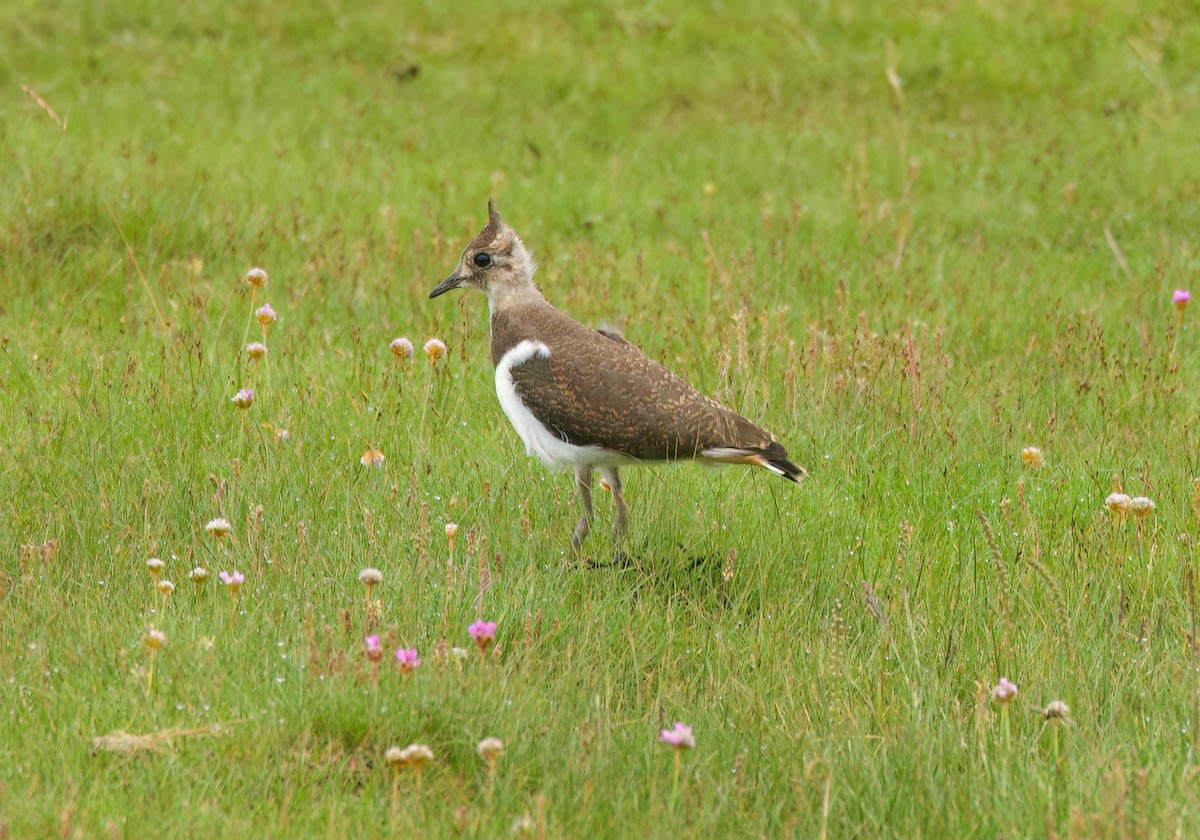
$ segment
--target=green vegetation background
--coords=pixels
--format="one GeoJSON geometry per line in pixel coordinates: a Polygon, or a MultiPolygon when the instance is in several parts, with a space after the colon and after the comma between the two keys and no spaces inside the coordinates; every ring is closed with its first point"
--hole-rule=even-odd
{"type": "MultiPolygon", "coordinates": [[[[284,4],[4,3],[0,14],[0,835],[25,836],[504,835],[524,816],[545,836],[1193,836],[1199,831],[1196,607],[1197,333],[1169,299],[1196,279],[1200,184],[1200,6],[1193,2],[284,4]],[[425,299],[483,220],[490,195],[542,263],[538,279],[550,300],[584,322],[622,321],[631,341],[774,431],[813,476],[797,489],[763,472],[685,468],[628,471],[635,567],[584,570],[564,550],[576,515],[569,481],[530,461],[495,403],[481,298],[425,299]],[[362,567],[381,568],[379,624],[388,645],[416,645],[426,663],[408,679],[364,661],[362,567]],[[254,264],[271,272],[265,295],[279,313],[265,366],[241,353],[252,301],[241,275],[254,264]],[[401,776],[395,809],[385,748],[427,742],[438,756],[421,781],[401,776]],[[1158,502],[1151,518],[1116,529],[1102,505],[1116,476],[1126,491],[1158,502]],[[465,626],[479,616],[499,622],[498,650],[455,666],[442,645],[469,645],[465,626]],[[446,340],[449,358],[396,363],[386,347],[395,335],[446,340]],[[679,779],[656,730],[678,719],[696,727],[679,779]],[[199,564],[248,574],[239,598],[185,577],[199,564]],[[507,742],[493,788],[474,744],[486,734],[507,742]],[[168,634],[151,685],[142,635],[151,624],[168,634]],[[178,590],[164,603],[143,566],[157,553],[178,590]],[[150,736],[144,750],[112,751],[92,739],[119,732],[150,736]],[[988,698],[1002,674],[1021,687],[1006,716],[988,698]],[[234,537],[218,546],[201,529],[215,515],[232,520],[234,537]],[[1055,698],[1070,704],[1070,724],[1047,724],[1038,711],[1055,698]],[[259,396],[244,415],[228,399],[243,385],[259,396]],[[462,526],[449,570],[443,523],[462,526]],[[1044,450],[1040,471],[1022,466],[1025,446],[1044,450]],[[387,455],[379,469],[358,462],[368,446],[387,455]]],[[[587,547],[596,561],[611,550],[602,526],[587,547]]]]}

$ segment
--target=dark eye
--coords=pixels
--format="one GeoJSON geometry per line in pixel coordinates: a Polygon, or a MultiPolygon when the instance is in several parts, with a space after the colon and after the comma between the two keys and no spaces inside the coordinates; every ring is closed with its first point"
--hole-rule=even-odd
{"type": "Polygon", "coordinates": [[[480,252],[475,255],[473,261],[476,266],[480,268],[488,268],[492,263],[492,259],[491,255],[485,252],[480,252]]]}

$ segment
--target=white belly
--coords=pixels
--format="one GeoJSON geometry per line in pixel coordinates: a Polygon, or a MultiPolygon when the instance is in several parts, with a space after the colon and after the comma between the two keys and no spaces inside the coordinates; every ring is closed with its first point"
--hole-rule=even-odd
{"type": "Polygon", "coordinates": [[[502,408],[526,446],[528,454],[538,457],[548,468],[560,468],[579,465],[607,466],[633,463],[634,459],[598,446],[578,446],[562,440],[545,427],[523,403],[516,391],[511,372],[513,368],[535,357],[550,358],[550,350],[544,343],[524,339],[504,354],[495,370],[495,376],[497,395],[502,408]]]}

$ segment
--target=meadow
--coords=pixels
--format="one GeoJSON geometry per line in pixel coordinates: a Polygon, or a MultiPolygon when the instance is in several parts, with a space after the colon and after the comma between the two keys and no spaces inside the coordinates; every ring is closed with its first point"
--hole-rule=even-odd
{"type": "Polygon", "coordinates": [[[17,2],[0,14],[0,837],[504,837],[1183,837],[1200,835],[1200,629],[1198,625],[1200,313],[1173,300],[1197,281],[1200,216],[1200,6],[1186,2],[531,3],[76,3],[17,2]],[[682,466],[625,471],[633,562],[609,566],[611,497],[597,493],[598,523],[580,559],[568,547],[577,512],[570,478],[530,460],[496,402],[482,297],[426,298],[485,220],[489,196],[533,252],[547,299],[584,323],[616,323],[646,352],[776,433],[811,477],[797,488],[763,471],[682,466]],[[1105,507],[1113,492],[1154,500],[1143,516],[1105,507]],[[676,721],[692,726],[694,750],[659,742],[676,721]],[[389,754],[412,744],[430,749],[424,765],[389,754]],[[478,751],[485,737],[503,741],[503,755],[478,751]],[[490,644],[467,629],[494,621],[490,644]]]}

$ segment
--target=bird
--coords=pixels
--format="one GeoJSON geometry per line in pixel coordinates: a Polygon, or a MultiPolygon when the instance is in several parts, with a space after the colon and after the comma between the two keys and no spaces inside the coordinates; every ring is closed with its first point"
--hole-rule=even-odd
{"type": "Polygon", "coordinates": [[[491,351],[498,402],[530,454],[552,469],[572,469],[581,512],[570,542],[577,555],[593,524],[592,483],[596,470],[614,499],[613,539],[619,556],[628,534],[628,514],[618,468],[629,465],[690,460],[716,464],[756,465],[798,485],[808,472],[791,461],[785,448],[769,431],[695,389],[689,382],[648,356],[615,329],[588,327],[552,306],[533,280],[537,266],[526,246],[489,200],[487,224],[462,252],[454,271],[431,290],[430,300],[458,288],[486,294],[490,311],[491,351]]]}

